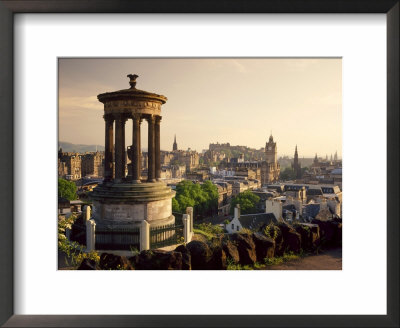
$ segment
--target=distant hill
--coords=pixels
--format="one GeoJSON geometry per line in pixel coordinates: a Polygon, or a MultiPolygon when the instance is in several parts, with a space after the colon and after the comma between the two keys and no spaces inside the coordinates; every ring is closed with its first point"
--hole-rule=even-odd
{"type": "Polygon", "coordinates": [[[104,151],[104,146],[100,145],[90,145],[78,144],[74,144],[67,142],[61,142],[60,140],[59,144],[59,148],[63,148],[62,149],[63,152],[77,152],[79,153],[92,152],[96,151],[96,146],[98,151],[104,151]]]}

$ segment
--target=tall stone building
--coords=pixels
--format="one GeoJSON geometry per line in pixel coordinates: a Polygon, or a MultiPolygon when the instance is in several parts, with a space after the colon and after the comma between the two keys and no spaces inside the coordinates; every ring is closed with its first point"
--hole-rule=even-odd
{"type": "Polygon", "coordinates": [[[179,150],[173,153],[175,154],[174,158],[174,161],[176,161],[180,164],[184,164],[186,167],[186,171],[190,171],[198,167],[199,165],[199,159],[200,159],[199,155],[196,151],[186,150],[188,151],[179,150]]]}
{"type": "Polygon", "coordinates": [[[174,154],[173,152],[161,151],[160,150],[160,155],[161,165],[170,165],[171,163],[174,159],[174,154]]]}
{"type": "Polygon", "coordinates": [[[277,163],[277,147],[276,142],[274,142],[272,134],[271,134],[265,148],[266,157],[266,161],[270,163],[277,163]]]}
{"type": "Polygon", "coordinates": [[[62,162],[60,158],[58,158],[58,176],[64,178],[65,178],[65,177],[68,173],[68,169],[65,162],[62,162]]]}
{"type": "Polygon", "coordinates": [[[296,146],[294,156],[294,160],[292,166],[292,167],[294,171],[296,179],[300,179],[301,177],[301,165],[299,161],[298,155],[297,144],[296,146]]]}
{"type": "Polygon", "coordinates": [[[177,143],[176,140],[176,135],[174,136],[173,151],[177,151],[178,149],[177,143]]]}
{"type": "Polygon", "coordinates": [[[81,172],[81,155],[78,153],[74,153],[70,152],[66,153],[62,152],[62,149],[60,148],[58,153],[59,165],[58,172],[59,170],[59,176],[66,179],[71,180],[76,180],[80,179],[82,175],[81,172]],[[60,173],[64,174],[62,175],[64,176],[60,176],[60,173]]]}
{"type": "Polygon", "coordinates": [[[265,152],[266,160],[262,162],[261,167],[261,181],[263,185],[277,181],[279,179],[280,171],[280,165],[277,160],[277,147],[276,143],[273,139],[272,133],[271,134],[265,148],[265,152]]]}
{"type": "Polygon", "coordinates": [[[104,168],[103,163],[104,156],[102,152],[89,152],[91,153],[86,153],[81,156],[81,170],[82,176],[89,176],[102,177],[104,168]]]}

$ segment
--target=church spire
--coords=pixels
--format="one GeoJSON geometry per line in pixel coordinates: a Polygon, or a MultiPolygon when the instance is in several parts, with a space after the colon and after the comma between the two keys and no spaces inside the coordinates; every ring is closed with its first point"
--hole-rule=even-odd
{"type": "Polygon", "coordinates": [[[176,133],[174,136],[173,151],[179,150],[178,149],[176,139],[176,133]]]}
{"type": "Polygon", "coordinates": [[[293,165],[292,165],[295,175],[296,179],[300,179],[301,177],[301,165],[299,161],[298,155],[297,144],[296,145],[295,149],[294,158],[293,165]]]}

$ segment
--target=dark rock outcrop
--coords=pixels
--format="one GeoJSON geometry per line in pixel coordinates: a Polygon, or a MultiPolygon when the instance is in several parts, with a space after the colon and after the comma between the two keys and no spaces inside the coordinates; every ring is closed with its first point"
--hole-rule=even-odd
{"type": "Polygon", "coordinates": [[[257,261],[263,263],[265,258],[270,258],[274,257],[275,249],[275,241],[272,239],[265,236],[260,233],[253,233],[252,238],[255,244],[257,261]]]}
{"type": "Polygon", "coordinates": [[[240,258],[239,257],[239,253],[238,249],[234,243],[229,240],[228,240],[224,242],[222,248],[223,246],[223,250],[225,253],[227,258],[231,259],[233,262],[238,263],[239,263],[240,258]]]}
{"type": "Polygon", "coordinates": [[[320,232],[321,243],[328,246],[335,245],[341,243],[342,239],[342,223],[338,222],[334,220],[329,220],[313,219],[311,223],[316,224],[319,226],[320,232]]]}
{"type": "Polygon", "coordinates": [[[177,252],[173,251],[171,252],[160,250],[147,250],[141,252],[137,255],[129,259],[133,265],[136,270],[182,270],[183,256],[182,252],[177,252]]]}
{"type": "Polygon", "coordinates": [[[96,262],[94,260],[88,259],[84,259],[81,263],[77,270],[96,270],[96,262]]]}
{"type": "Polygon", "coordinates": [[[100,260],[99,267],[103,270],[133,270],[133,268],[130,262],[125,256],[121,256],[107,253],[102,253],[100,256],[100,260]]]}
{"type": "Polygon", "coordinates": [[[186,246],[190,253],[191,259],[191,264],[192,270],[204,270],[208,269],[208,262],[211,260],[212,256],[212,252],[209,247],[206,243],[199,241],[196,240],[189,242],[186,246]]]}
{"type": "Polygon", "coordinates": [[[301,235],[301,246],[303,250],[305,250],[309,251],[313,250],[318,246],[320,242],[320,238],[319,227],[317,224],[301,223],[294,225],[295,230],[301,235]]]}
{"type": "Polygon", "coordinates": [[[191,270],[191,257],[190,253],[188,249],[185,245],[179,245],[175,250],[175,252],[180,252],[182,255],[182,270],[191,270]]]}
{"type": "Polygon", "coordinates": [[[225,252],[223,249],[222,245],[215,245],[217,246],[211,247],[212,256],[208,263],[207,268],[210,270],[226,270],[227,268],[227,257],[225,252]]]}
{"type": "Polygon", "coordinates": [[[281,231],[278,226],[274,224],[269,224],[271,225],[265,225],[261,231],[267,238],[270,238],[274,240],[275,244],[275,255],[279,256],[283,255],[284,249],[283,240],[283,236],[281,231]]]}
{"type": "Polygon", "coordinates": [[[300,252],[301,246],[301,235],[290,225],[284,222],[279,222],[278,226],[282,234],[283,242],[279,250],[277,248],[276,251],[277,255],[281,256],[282,255],[286,252],[292,252],[296,253],[300,252]]]}
{"type": "Polygon", "coordinates": [[[237,233],[236,233],[230,236],[231,241],[235,244],[236,244],[239,254],[239,263],[243,265],[250,265],[254,264],[257,260],[256,249],[256,247],[251,234],[237,233]]]}

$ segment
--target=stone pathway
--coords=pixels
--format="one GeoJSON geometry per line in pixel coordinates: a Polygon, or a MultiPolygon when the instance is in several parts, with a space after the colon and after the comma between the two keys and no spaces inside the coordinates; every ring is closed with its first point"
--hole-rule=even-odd
{"type": "Polygon", "coordinates": [[[342,248],[336,248],[325,251],[318,255],[313,255],[302,258],[295,260],[290,261],[282,264],[267,266],[261,270],[342,270],[342,248]]]}

